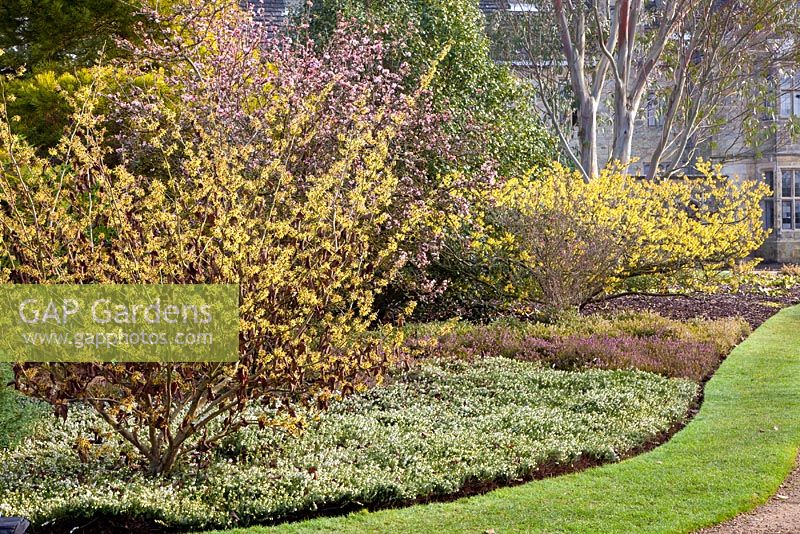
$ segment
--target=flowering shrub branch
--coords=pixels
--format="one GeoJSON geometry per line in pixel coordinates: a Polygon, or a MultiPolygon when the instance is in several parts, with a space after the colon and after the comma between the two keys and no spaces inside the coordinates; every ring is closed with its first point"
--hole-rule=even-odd
{"type": "Polygon", "coordinates": [[[598,298],[623,292],[628,281],[636,277],[649,276],[665,291],[676,279],[694,288],[713,289],[715,285],[714,273],[745,258],[761,244],[768,234],[761,224],[760,200],[769,192],[765,185],[752,181],[737,182],[721,175],[720,170],[707,163],[699,163],[700,176],[661,180],[644,180],[624,174],[619,168],[607,168],[595,179],[587,182],[577,173],[556,165],[533,178],[525,177],[508,181],[497,196],[497,221],[500,231],[483,239],[483,243],[525,271],[539,289],[538,295],[532,296],[550,310],[559,311],[579,306],[598,298]]]}
{"type": "Polygon", "coordinates": [[[45,158],[11,131],[5,102],[0,110],[0,198],[0,262],[3,283],[167,283],[174,284],[231,283],[240,285],[240,360],[234,364],[20,364],[15,367],[17,387],[28,395],[48,400],[62,416],[75,401],[88,404],[143,456],[147,470],[154,475],[169,473],[181,458],[204,451],[245,425],[284,425],[293,430],[303,425],[289,406],[300,401],[325,405],[329,400],[380,381],[398,343],[397,335],[386,329],[378,337],[363,335],[375,318],[374,301],[404,263],[403,246],[428,218],[429,199],[396,172],[404,157],[397,139],[424,113],[423,88],[406,94],[380,62],[382,43],[347,28],[325,49],[269,35],[232,2],[197,2],[179,8],[141,48],[133,48],[130,62],[91,69],[91,81],[66,97],[73,111],[71,128],[45,158]],[[247,406],[259,407],[257,418],[247,406]]]}

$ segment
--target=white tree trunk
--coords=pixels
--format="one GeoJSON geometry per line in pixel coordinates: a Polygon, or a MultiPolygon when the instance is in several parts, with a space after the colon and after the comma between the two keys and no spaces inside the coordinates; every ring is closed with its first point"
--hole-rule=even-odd
{"type": "Polygon", "coordinates": [[[613,161],[618,162],[625,166],[629,165],[631,161],[632,151],[632,144],[635,126],[635,121],[638,109],[634,110],[627,105],[620,103],[615,110],[613,146],[611,157],[613,161]]]}
{"type": "Polygon", "coordinates": [[[599,173],[599,159],[597,141],[597,121],[598,107],[597,102],[592,99],[588,99],[582,103],[579,115],[579,132],[581,163],[585,174],[585,179],[591,179],[596,177],[599,173]]]}

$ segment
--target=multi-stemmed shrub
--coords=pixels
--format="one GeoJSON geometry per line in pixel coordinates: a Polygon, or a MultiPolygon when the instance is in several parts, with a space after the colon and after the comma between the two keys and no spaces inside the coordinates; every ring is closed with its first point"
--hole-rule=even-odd
{"type": "Polygon", "coordinates": [[[73,112],[69,129],[45,157],[12,132],[4,103],[0,133],[0,257],[3,283],[231,283],[240,285],[240,360],[234,364],[20,364],[15,367],[17,387],[29,395],[47,400],[63,416],[73,402],[87,403],[139,452],[149,473],[165,474],[190,453],[202,452],[246,424],[300,426],[290,405],[304,400],[324,405],[331,398],[379,381],[395,346],[394,336],[363,336],[374,317],[374,300],[403,264],[402,245],[429,214],[422,190],[394,172],[401,162],[413,167],[413,156],[399,149],[406,128],[435,129],[436,118],[425,114],[424,88],[407,93],[381,62],[382,42],[352,27],[339,32],[326,48],[271,36],[231,2],[189,2],[139,47],[132,47],[127,62],[92,69],[89,81],[65,97],[73,112]],[[120,134],[110,137],[105,126],[120,134]]]}
{"type": "Polygon", "coordinates": [[[538,287],[538,293],[529,296],[550,313],[559,313],[597,299],[625,292],[627,280],[647,275],[663,292],[674,281],[705,289],[714,286],[714,273],[748,257],[768,236],[761,223],[760,200],[769,192],[765,185],[755,181],[739,181],[720,174],[720,169],[701,162],[698,166],[699,176],[659,180],[643,180],[615,168],[606,169],[599,176],[587,181],[581,174],[558,165],[537,175],[507,181],[497,199],[497,225],[484,242],[488,248],[522,270],[538,287]]]}

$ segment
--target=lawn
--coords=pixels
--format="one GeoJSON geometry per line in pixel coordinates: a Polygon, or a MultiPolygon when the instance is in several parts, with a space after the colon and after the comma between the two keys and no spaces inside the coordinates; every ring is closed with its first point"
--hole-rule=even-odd
{"type": "Polygon", "coordinates": [[[792,468],[800,441],[800,306],[782,311],[736,348],[707,385],[702,410],[689,425],[666,444],[649,453],[618,463],[574,474],[494,491],[488,494],[447,503],[437,503],[400,509],[355,513],[345,517],[323,518],[294,524],[227,531],[231,533],[310,532],[483,532],[493,528],[496,532],[663,533],[688,532],[726,520],[767,500],[792,468]]]}

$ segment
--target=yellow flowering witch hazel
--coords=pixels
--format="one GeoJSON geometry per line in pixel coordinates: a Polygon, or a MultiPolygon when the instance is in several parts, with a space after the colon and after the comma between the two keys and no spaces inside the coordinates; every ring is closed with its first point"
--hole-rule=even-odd
{"type": "MultiPolygon", "coordinates": [[[[325,402],[380,380],[400,339],[388,330],[381,336],[364,334],[374,319],[374,300],[403,264],[398,250],[424,217],[425,202],[417,209],[403,207],[403,218],[394,217],[398,180],[391,163],[390,147],[402,124],[414,110],[414,98],[363,82],[345,108],[336,103],[352,81],[320,60],[326,53],[310,46],[270,48],[261,28],[229,2],[224,9],[207,9],[204,4],[173,23],[181,30],[140,56],[126,70],[96,67],[89,81],[65,97],[73,110],[71,125],[51,152],[43,156],[12,131],[5,98],[0,109],[0,271],[1,283],[157,283],[172,284],[227,283],[240,285],[239,361],[234,364],[17,364],[15,370],[18,389],[52,403],[61,416],[74,401],[90,405],[141,454],[143,467],[155,475],[169,473],[186,454],[203,452],[245,424],[301,426],[291,407],[294,402],[325,402]],[[298,94],[301,77],[321,86],[313,95],[298,94]],[[137,83],[113,80],[119,72],[137,83]],[[260,418],[248,406],[264,407],[260,418]]],[[[364,39],[350,39],[351,46],[364,46],[364,39]]]]}
{"type": "Polygon", "coordinates": [[[503,250],[506,257],[534,280],[539,290],[538,301],[552,311],[563,310],[626,291],[631,279],[647,275],[651,283],[665,289],[677,280],[696,288],[709,289],[714,283],[712,274],[748,256],[763,242],[768,233],[762,227],[760,202],[769,192],[765,185],[752,181],[738,181],[721,175],[720,169],[702,161],[698,166],[699,176],[659,180],[645,180],[625,174],[619,167],[610,167],[588,182],[578,173],[556,164],[538,174],[507,181],[496,198],[500,235],[482,241],[497,250],[503,250]]]}

